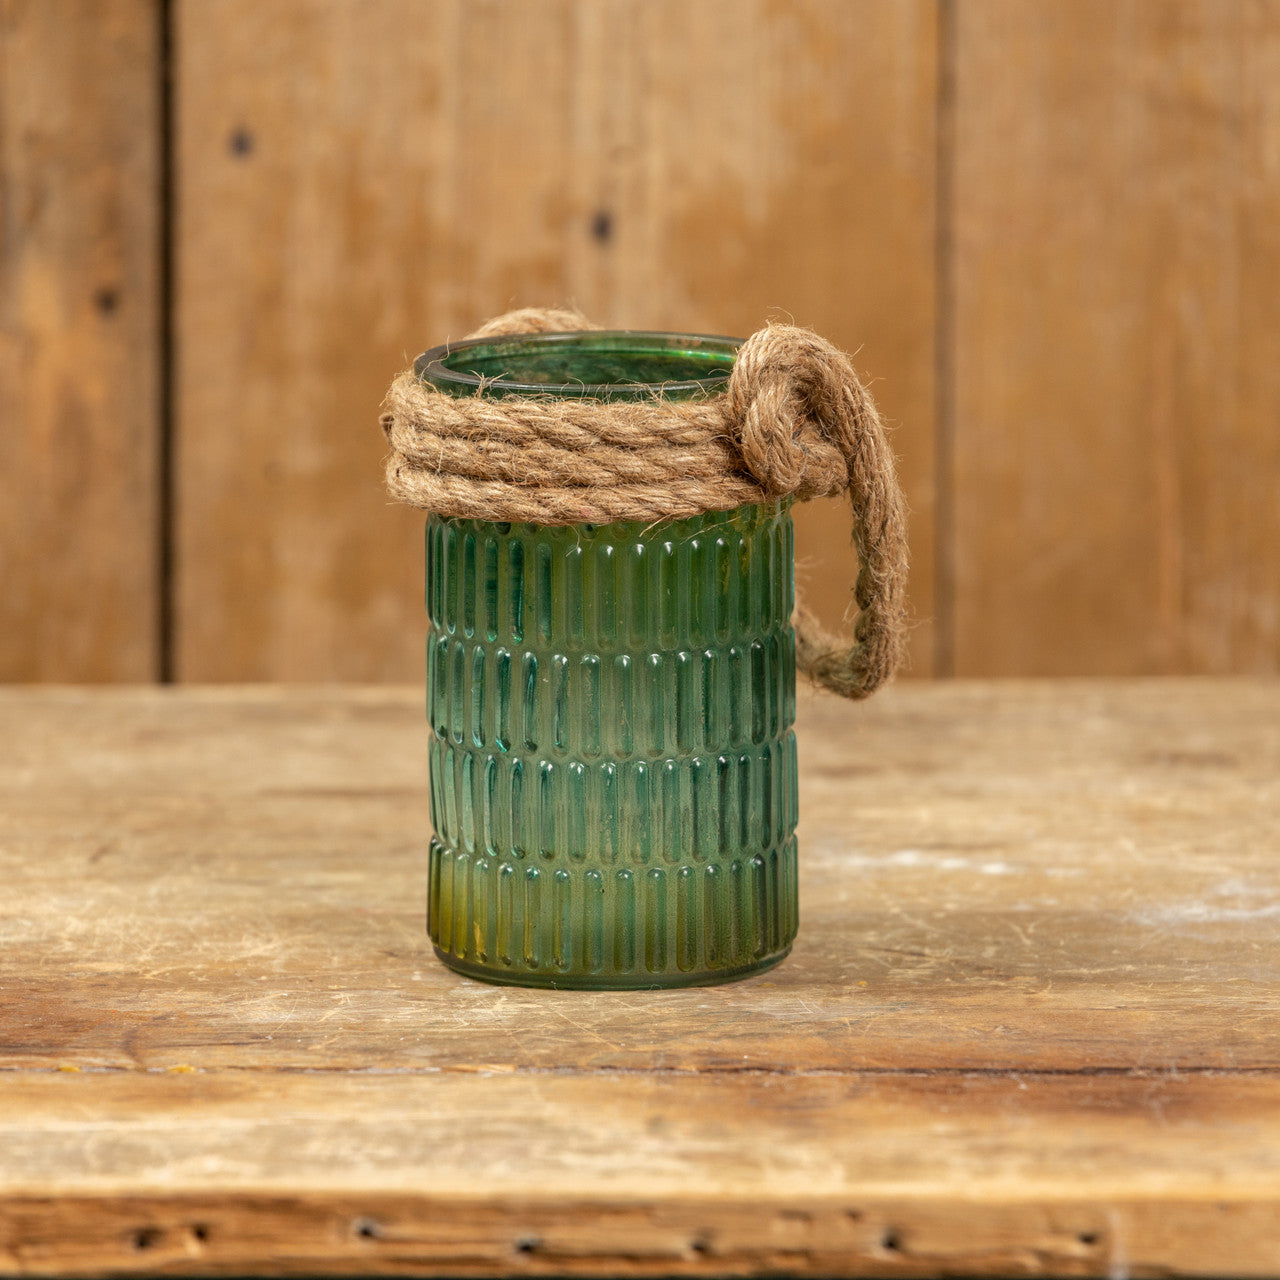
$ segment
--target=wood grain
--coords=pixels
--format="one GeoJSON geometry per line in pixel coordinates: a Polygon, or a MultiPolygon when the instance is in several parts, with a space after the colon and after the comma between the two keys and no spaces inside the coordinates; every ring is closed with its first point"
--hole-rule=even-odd
{"type": "Polygon", "coordinates": [[[1239,683],[896,688],[853,715],[835,698],[806,698],[801,710],[802,934],[787,964],[752,984],[654,995],[503,993],[450,977],[431,957],[422,922],[427,830],[426,734],[419,697],[404,690],[148,693],[108,696],[0,694],[0,740],[13,744],[0,766],[7,901],[0,1065],[148,1068],[173,1065],[427,1069],[560,1065],[568,1034],[581,1069],[680,1069],[1156,1070],[1271,1069],[1280,1065],[1280,954],[1273,941],[1280,891],[1280,685],[1239,683]]]}
{"type": "Polygon", "coordinates": [[[1280,1224],[1274,1154],[1280,1128],[1276,1081],[1232,1083],[1172,1078],[1078,1082],[1047,1078],[989,1081],[844,1077],[834,1079],[604,1077],[266,1078],[216,1071],[190,1074],[31,1077],[0,1114],[6,1176],[0,1186],[0,1274],[582,1275],[1057,1276],[1276,1274],[1280,1224]]]}
{"type": "Polygon", "coordinates": [[[793,957],[761,979],[714,989],[618,995],[491,988],[458,977],[433,960],[424,936],[425,730],[417,694],[393,689],[0,691],[0,818],[0,1274],[696,1274],[1280,1275],[1280,957],[1273,940],[1280,899],[1280,684],[1154,681],[902,686],[858,710],[811,696],[802,699],[802,929],[793,957]]]}
{"type": "MultiPolygon", "coordinates": [[[[579,5],[578,109],[587,141],[572,167],[582,223],[604,214],[612,234],[573,250],[567,260],[569,294],[610,323],[746,335],[774,315],[814,328],[851,352],[892,425],[911,508],[912,673],[931,674],[933,613],[935,106],[938,51],[935,6],[914,1],[896,5],[653,0],[635,5],[579,5]]],[[[796,509],[798,577],[803,594],[832,627],[844,621],[855,571],[847,505],[829,499],[796,509]]]]}
{"type": "MultiPolygon", "coordinates": [[[[177,110],[176,527],[160,529],[160,13],[155,1],[8,3],[0,9],[0,574],[0,679],[145,680],[159,671],[161,545],[174,537],[176,674],[187,679],[416,678],[422,664],[421,519],[384,503],[375,413],[386,382],[416,350],[511,304],[572,300],[605,322],[745,332],[769,314],[787,314],[854,350],[897,434],[913,519],[914,673],[1275,672],[1280,665],[1280,575],[1278,289],[1280,16],[1274,3],[976,3],[677,0],[431,0],[176,3],[172,55],[177,110]],[[934,657],[935,610],[945,639],[934,657]]],[[[840,618],[852,569],[844,513],[834,502],[799,511],[800,585],[830,623],[840,618]]]]}
{"type": "Polygon", "coordinates": [[[1280,367],[1274,345],[1280,326],[1280,164],[1280,13],[1274,4],[992,2],[957,6],[955,111],[956,397],[954,445],[956,664],[960,674],[1270,672],[1280,669],[1280,433],[1280,367]]]}
{"type": "Polygon", "coordinates": [[[0,680],[141,680],[157,673],[157,580],[159,480],[159,176],[160,118],[159,15],[153,0],[67,0],[54,4],[8,2],[0,4],[0,581],[0,680]]]}
{"type": "MultiPolygon", "coordinates": [[[[177,669],[182,679],[412,679],[422,668],[420,517],[385,504],[375,410],[390,379],[414,353],[512,305],[573,300],[605,324],[747,333],[781,308],[854,350],[893,422],[914,513],[915,670],[929,671],[932,536],[934,16],[925,0],[899,5],[576,0],[345,4],[216,2],[177,5],[179,211],[177,669]]],[[[853,573],[847,517],[832,503],[800,517],[801,582],[829,621],[843,614],[853,573]]]]}

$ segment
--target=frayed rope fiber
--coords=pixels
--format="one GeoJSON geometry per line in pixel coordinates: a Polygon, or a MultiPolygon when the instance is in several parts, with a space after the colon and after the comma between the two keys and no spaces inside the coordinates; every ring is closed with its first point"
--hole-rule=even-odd
{"type": "MultiPolygon", "coordinates": [[[[436,389],[407,370],[392,383],[380,421],[392,450],[386,468],[391,497],[445,516],[554,525],[662,520],[778,499],[849,494],[859,570],[852,594],[859,611],[852,644],[826,632],[802,605],[796,612],[797,666],[818,684],[851,699],[866,697],[893,675],[903,655],[905,625],[906,519],[894,461],[877,410],[845,354],[808,329],[772,323],[743,342],[722,395],[695,401],[600,401],[546,397],[459,398],[436,389]]],[[[502,315],[475,331],[470,338],[598,328],[576,311],[529,308],[502,315]]]]}

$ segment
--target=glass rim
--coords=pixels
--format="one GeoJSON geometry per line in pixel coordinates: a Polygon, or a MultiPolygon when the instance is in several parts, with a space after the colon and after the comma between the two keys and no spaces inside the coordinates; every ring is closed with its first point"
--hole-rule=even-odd
{"type": "Polygon", "coordinates": [[[471,339],[439,345],[420,354],[412,364],[416,378],[454,396],[535,396],[565,399],[690,399],[717,394],[724,389],[732,363],[744,340],[736,337],[649,330],[605,329],[504,335],[471,339]],[[588,351],[611,351],[619,355],[655,355],[669,353],[687,357],[691,367],[700,362],[718,366],[704,376],[650,381],[531,383],[514,377],[488,376],[455,365],[470,352],[484,352],[489,359],[559,347],[588,351]]]}

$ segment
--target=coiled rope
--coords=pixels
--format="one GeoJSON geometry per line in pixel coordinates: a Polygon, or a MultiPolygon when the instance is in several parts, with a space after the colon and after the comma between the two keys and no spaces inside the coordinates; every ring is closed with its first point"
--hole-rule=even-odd
{"type": "MultiPolygon", "coordinates": [[[[551,525],[662,520],[793,496],[797,499],[848,493],[859,571],[852,591],[858,610],[852,643],[827,633],[802,605],[796,612],[797,666],[818,684],[846,697],[865,698],[889,678],[901,661],[904,644],[907,552],[905,508],[885,430],[847,355],[808,329],[771,323],[742,343],[723,394],[700,400],[601,401],[522,396],[457,398],[405,372],[390,386],[381,421],[392,451],[387,463],[387,486],[394,499],[447,516],[551,525]]],[[[576,311],[524,309],[498,317],[468,336],[473,338],[597,328],[576,311]]]]}

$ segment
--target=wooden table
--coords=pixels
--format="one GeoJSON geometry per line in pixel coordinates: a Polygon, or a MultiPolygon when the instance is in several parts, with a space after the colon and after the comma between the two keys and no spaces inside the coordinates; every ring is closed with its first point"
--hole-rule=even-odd
{"type": "Polygon", "coordinates": [[[434,960],[424,936],[426,734],[419,690],[267,688],[0,691],[0,1274],[242,1273],[935,1275],[1207,1273],[1280,1276],[1280,684],[1196,682],[902,685],[864,706],[802,699],[802,933],[791,959],[756,981],[694,991],[613,995],[492,988],[456,977],[434,960]]]}

